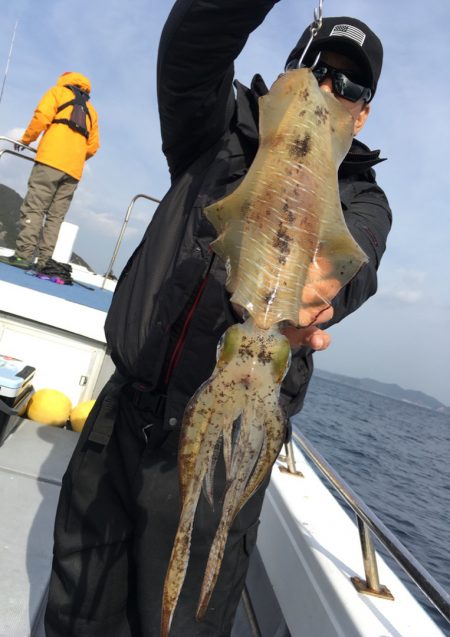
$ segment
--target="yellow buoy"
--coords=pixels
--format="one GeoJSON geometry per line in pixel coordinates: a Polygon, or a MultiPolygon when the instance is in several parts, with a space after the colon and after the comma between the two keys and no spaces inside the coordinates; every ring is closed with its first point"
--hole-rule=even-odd
{"type": "Polygon", "coordinates": [[[68,420],[72,407],[70,399],[61,391],[53,389],[40,389],[33,394],[28,404],[27,413],[27,417],[32,420],[48,425],[63,426],[68,420]]]}
{"type": "Polygon", "coordinates": [[[77,406],[72,409],[70,416],[70,421],[73,431],[79,432],[83,429],[85,422],[92,408],[95,403],[95,400],[90,400],[78,404],[77,406]]]}

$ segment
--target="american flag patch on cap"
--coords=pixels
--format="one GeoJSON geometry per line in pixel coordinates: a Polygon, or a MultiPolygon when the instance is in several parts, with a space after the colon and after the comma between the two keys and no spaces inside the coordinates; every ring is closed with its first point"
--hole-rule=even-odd
{"type": "Polygon", "coordinates": [[[334,26],[329,36],[341,36],[346,37],[352,39],[362,46],[366,37],[364,32],[358,28],[350,25],[344,24],[340,24],[334,26]]]}

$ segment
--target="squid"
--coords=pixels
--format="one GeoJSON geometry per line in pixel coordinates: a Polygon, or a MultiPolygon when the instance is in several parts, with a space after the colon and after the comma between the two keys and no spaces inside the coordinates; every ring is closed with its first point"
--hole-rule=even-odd
{"type": "Polygon", "coordinates": [[[289,71],[279,77],[265,96],[260,99],[260,146],[246,177],[231,194],[205,208],[205,214],[217,232],[217,238],[210,246],[225,263],[227,275],[226,286],[235,307],[241,308],[245,321],[231,326],[225,333],[218,347],[217,363],[211,376],[197,391],[188,403],[183,419],[178,458],[181,504],[181,513],[164,585],[161,620],[161,637],[167,637],[187,570],[195,512],[201,493],[213,505],[213,482],[218,450],[222,450],[226,474],[226,483],[220,520],[210,550],[199,598],[196,617],[201,620],[205,613],[219,573],[229,530],[237,514],[270,473],[285,439],[287,418],[279,402],[281,383],[290,365],[291,351],[289,341],[280,331],[287,325],[309,326],[367,261],[367,257],[355,241],[346,226],[340,202],[337,171],[352,143],[354,119],[333,95],[320,89],[310,69],[302,68],[289,71]]]}

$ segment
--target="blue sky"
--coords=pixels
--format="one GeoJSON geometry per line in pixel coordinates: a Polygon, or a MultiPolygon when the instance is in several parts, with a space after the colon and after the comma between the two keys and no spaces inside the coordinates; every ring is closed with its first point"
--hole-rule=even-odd
{"type": "MultiPolygon", "coordinates": [[[[329,350],[315,355],[316,367],[353,376],[369,377],[426,392],[450,406],[450,280],[449,219],[450,183],[448,163],[450,86],[446,65],[450,59],[450,4],[439,0],[417,3],[404,0],[324,0],[324,15],[350,15],[365,20],[382,39],[385,50],[384,67],[372,111],[360,139],[389,159],[377,168],[378,181],[388,195],[394,215],[394,224],[380,269],[378,294],[354,315],[332,329],[333,343],[329,350]]],[[[0,24],[0,73],[3,78],[15,22],[19,22],[0,112],[0,135],[12,135],[27,126],[37,102],[63,71],[80,71],[92,81],[92,100],[100,115],[101,148],[97,156],[89,162],[66,220],[80,225],[75,250],[100,272],[106,271],[129,201],[139,192],[162,198],[169,184],[165,161],[162,155],[155,92],[155,67],[159,34],[172,3],[153,0],[78,0],[75,6],[60,0],[2,0],[2,20],[0,24]]],[[[269,84],[275,79],[296,39],[311,20],[315,3],[298,0],[281,0],[258,30],[250,38],[236,65],[236,76],[246,84],[255,72],[260,72],[269,84]]],[[[155,207],[143,199],[136,204],[115,269],[118,273],[141,237],[155,207]]],[[[4,156],[0,163],[0,181],[24,195],[30,163],[4,156]]]]}

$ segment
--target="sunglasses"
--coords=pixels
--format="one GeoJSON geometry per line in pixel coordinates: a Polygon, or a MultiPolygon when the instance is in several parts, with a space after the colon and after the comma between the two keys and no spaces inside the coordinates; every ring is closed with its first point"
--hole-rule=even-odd
{"type": "MultiPolygon", "coordinates": [[[[348,71],[344,71],[337,69],[326,63],[319,61],[316,67],[311,70],[320,85],[329,76],[332,82],[333,92],[339,96],[344,98],[352,102],[355,102],[363,98],[365,102],[369,102],[372,96],[372,90],[353,81],[348,75],[348,71]]],[[[298,67],[298,60],[294,59],[287,64],[285,70],[290,70],[298,67]]]]}

